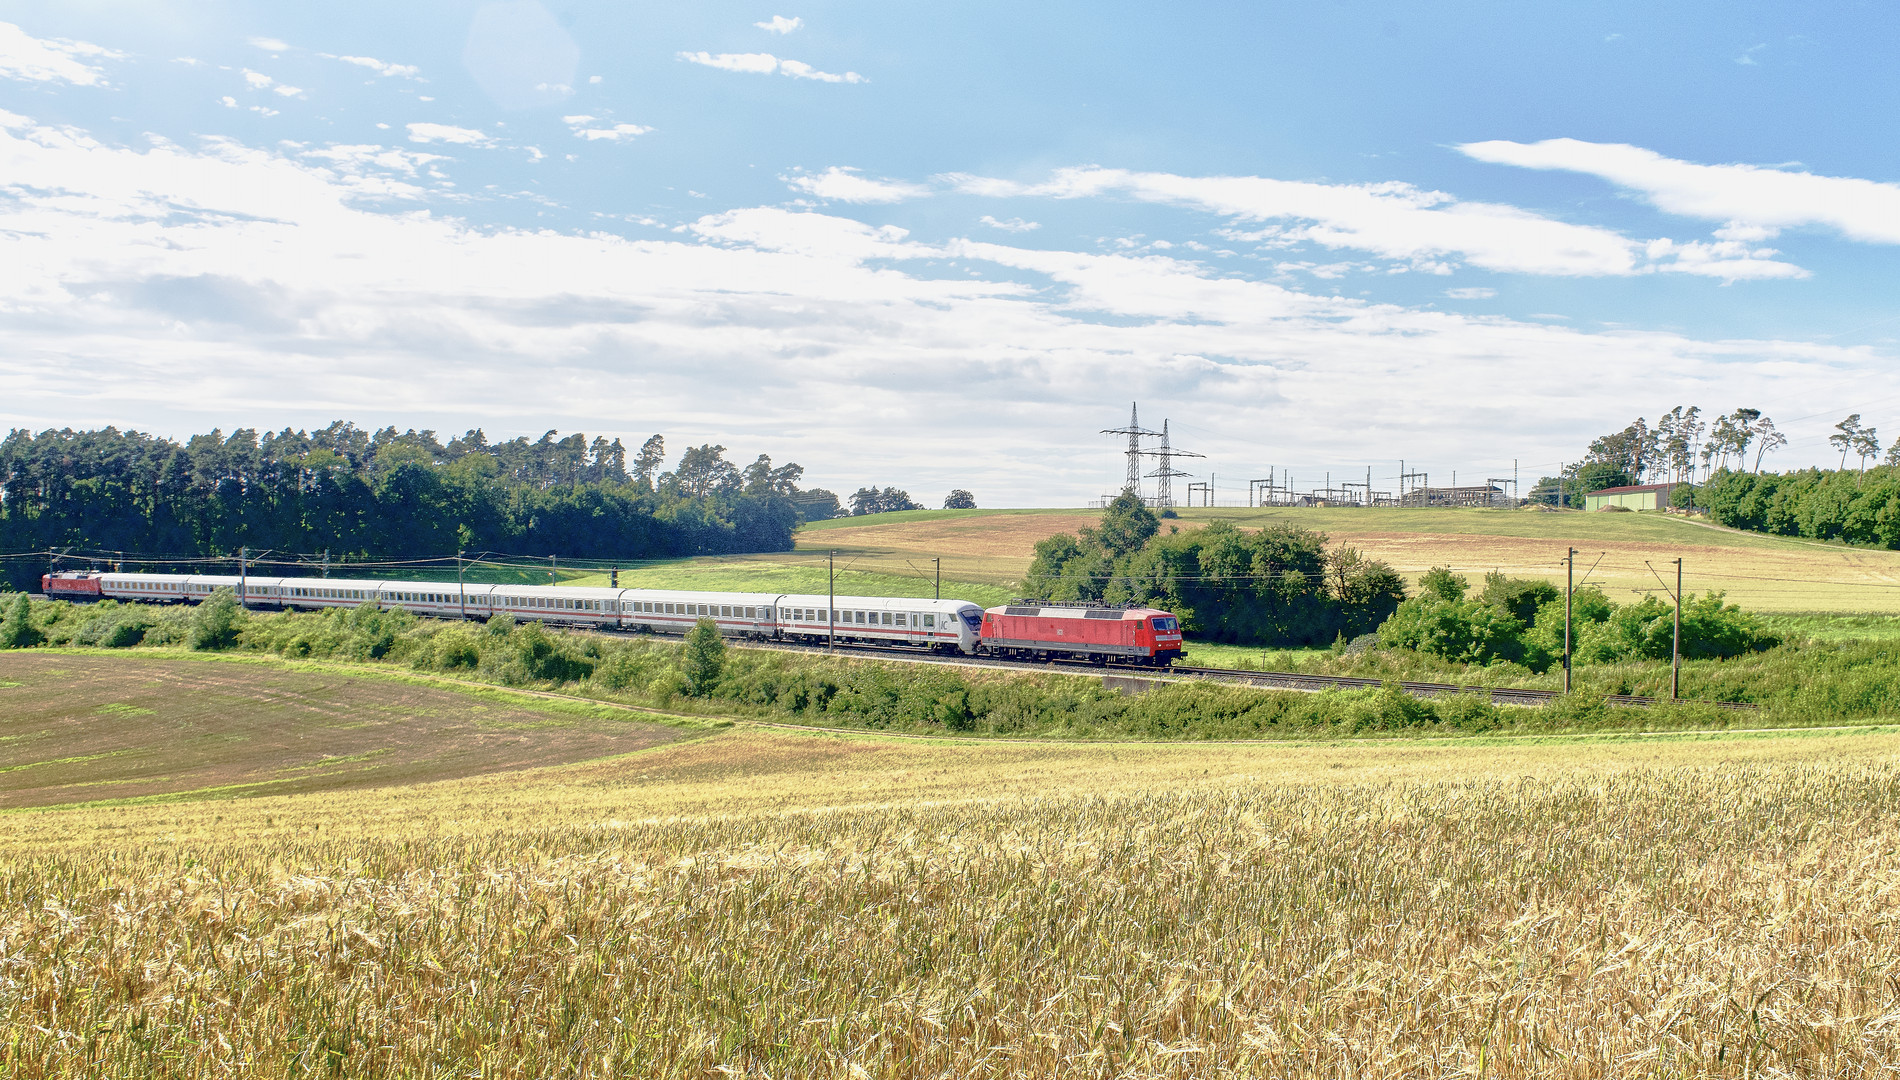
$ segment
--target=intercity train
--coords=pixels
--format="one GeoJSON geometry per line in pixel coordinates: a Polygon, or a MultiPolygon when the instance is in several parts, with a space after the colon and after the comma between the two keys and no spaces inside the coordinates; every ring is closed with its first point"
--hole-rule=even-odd
{"type": "Polygon", "coordinates": [[[41,579],[46,596],[56,599],[197,603],[219,589],[231,589],[249,607],[303,610],[355,607],[368,602],[432,617],[481,619],[504,615],[551,624],[683,634],[702,618],[711,619],[725,636],[764,639],[898,644],[972,655],[977,652],[982,610],[969,601],[904,598],[482,584],[429,581],[88,572],[49,573],[41,579]]]}
{"type": "Polygon", "coordinates": [[[766,640],[900,645],[965,655],[992,655],[1040,661],[1073,660],[1169,666],[1181,656],[1183,645],[1179,620],[1170,612],[1152,608],[1023,601],[985,611],[969,601],[877,597],[453,583],[434,581],[79,572],[45,574],[41,585],[48,598],[86,601],[106,599],[156,603],[198,603],[219,589],[232,589],[247,606],[291,610],[351,608],[370,602],[424,616],[483,620],[504,615],[556,625],[683,634],[701,619],[710,619],[725,636],[766,640]]]}

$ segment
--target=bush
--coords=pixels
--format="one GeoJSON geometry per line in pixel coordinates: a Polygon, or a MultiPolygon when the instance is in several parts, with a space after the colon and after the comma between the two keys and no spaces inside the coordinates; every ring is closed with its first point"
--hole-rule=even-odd
{"type": "Polygon", "coordinates": [[[713,620],[702,618],[686,636],[681,665],[681,670],[688,684],[689,692],[696,696],[705,696],[716,685],[724,669],[726,657],[726,645],[713,620]]]}
{"type": "Polygon", "coordinates": [[[1484,588],[1479,600],[1508,614],[1528,629],[1534,622],[1539,609],[1546,603],[1561,599],[1561,593],[1554,585],[1540,579],[1510,578],[1496,571],[1486,574],[1484,588]]]}
{"type": "Polygon", "coordinates": [[[1450,601],[1462,600],[1468,589],[1468,580],[1462,576],[1454,574],[1448,567],[1433,567],[1420,577],[1419,584],[1421,595],[1433,596],[1450,601]]]}
{"type": "MultiPolygon", "coordinates": [[[[1523,659],[1523,626],[1505,612],[1484,603],[1455,598],[1463,589],[1438,588],[1403,602],[1378,631],[1381,645],[1431,653],[1453,662],[1483,664],[1523,659]]],[[[1463,578],[1452,578],[1461,587],[1463,578]]],[[[1443,578],[1437,585],[1447,586],[1443,578]]]]}
{"type": "Polygon", "coordinates": [[[232,590],[221,587],[197,606],[192,618],[187,643],[192,650],[213,651],[229,648],[237,642],[239,627],[243,613],[232,590]]]}
{"type": "Polygon", "coordinates": [[[0,647],[9,649],[28,648],[41,644],[46,636],[33,624],[30,601],[24,593],[16,595],[8,605],[4,617],[0,617],[0,647]]]}

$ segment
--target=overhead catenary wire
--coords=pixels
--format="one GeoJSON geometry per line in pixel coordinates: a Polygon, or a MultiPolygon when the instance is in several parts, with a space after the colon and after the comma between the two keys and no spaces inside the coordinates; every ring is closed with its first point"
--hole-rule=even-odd
{"type": "MultiPolygon", "coordinates": [[[[0,553],[0,560],[43,559],[55,557],[76,562],[117,562],[147,565],[191,565],[224,564],[237,565],[237,555],[155,555],[97,549],[41,550],[0,553]]],[[[1900,582],[1722,572],[1704,575],[1721,580],[1876,589],[1900,589],[1900,582]]],[[[437,556],[387,557],[371,560],[332,561],[331,571],[415,568],[454,565],[456,555],[437,556]]],[[[1313,578],[1315,574],[1295,569],[1169,575],[1169,580],[1194,582],[1225,581],[1269,581],[1294,577],[1313,578]]],[[[503,569],[545,570],[546,556],[487,552],[463,557],[466,564],[503,569]]],[[[623,573],[646,562],[663,563],[671,559],[563,559],[566,569],[595,571],[619,568],[623,573]]],[[[252,554],[247,561],[250,566],[280,566],[319,569],[320,552],[276,560],[252,554]]],[[[1603,553],[1585,576],[1600,569],[1641,576],[1646,570],[1654,572],[1647,564],[1606,563],[1603,553]]],[[[1107,583],[1148,583],[1157,579],[1141,575],[1115,574],[1091,579],[1107,583]]],[[[1445,564],[1444,568],[1453,572],[1480,574],[1499,568],[1496,563],[1468,566],[1445,564]]],[[[823,552],[781,552],[775,557],[824,559],[823,552]]],[[[873,555],[863,554],[838,570],[841,574],[873,555]]],[[[1536,573],[1538,563],[1521,566],[1524,572],[1536,573]]],[[[1884,549],[1842,549],[1843,554],[1884,549]]],[[[907,560],[902,560],[917,574],[928,576],[907,560]]],[[[972,566],[983,567],[987,560],[971,559],[972,566]]],[[[1559,560],[1548,565],[1553,570],[1563,564],[1559,560]]]]}

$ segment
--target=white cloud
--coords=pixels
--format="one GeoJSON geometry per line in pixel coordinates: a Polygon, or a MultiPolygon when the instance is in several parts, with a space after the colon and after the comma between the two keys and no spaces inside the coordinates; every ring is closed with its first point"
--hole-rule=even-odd
{"type": "Polygon", "coordinates": [[[831,83],[860,83],[868,81],[865,77],[850,71],[839,74],[829,73],[818,70],[802,62],[783,58],[779,63],[779,69],[781,74],[831,83]]]}
{"type": "Polygon", "coordinates": [[[427,122],[413,122],[406,125],[410,141],[421,143],[441,142],[476,147],[492,147],[496,142],[495,138],[479,130],[427,122]]]}
{"type": "Polygon", "coordinates": [[[254,90],[266,89],[274,85],[275,80],[268,75],[249,69],[243,69],[242,74],[247,84],[254,90]]]}
{"type": "Polygon", "coordinates": [[[563,116],[564,122],[568,123],[576,137],[592,141],[621,141],[651,132],[651,127],[627,123],[616,123],[606,126],[588,126],[596,122],[595,116],[563,116]]]}
{"type": "Polygon", "coordinates": [[[266,37],[251,37],[247,42],[254,47],[271,52],[285,52],[291,48],[288,44],[278,39],[266,37]]]}
{"type": "Polygon", "coordinates": [[[979,219],[981,223],[1000,230],[1017,233],[1031,231],[1041,227],[1039,223],[1018,218],[1001,220],[989,215],[984,215],[979,219]]]}
{"type": "Polygon", "coordinates": [[[778,57],[765,53],[727,53],[714,55],[701,51],[697,52],[679,52],[678,57],[693,63],[728,71],[763,74],[770,74],[778,70],[778,57]]]}
{"type": "Polygon", "coordinates": [[[1445,295],[1451,299],[1480,300],[1493,298],[1498,294],[1495,289],[1484,287],[1464,287],[1445,290],[1445,295]]]}
{"type": "Polygon", "coordinates": [[[770,20],[753,24],[756,27],[778,35],[788,34],[800,28],[803,24],[801,16],[788,18],[781,15],[775,15],[770,20]]]}
{"type": "Polygon", "coordinates": [[[0,76],[31,82],[64,82],[76,85],[100,86],[105,84],[102,70],[79,61],[81,56],[120,60],[125,54],[85,42],[57,39],[34,38],[14,23],[0,22],[0,76]]]}
{"type": "Polygon", "coordinates": [[[218,99],[220,104],[228,108],[234,108],[238,107],[238,103],[235,98],[227,95],[218,99]]]}
{"type": "Polygon", "coordinates": [[[389,63],[367,56],[345,56],[335,56],[338,61],[367,68],[383,76],[417,79],[421,74],[418,66],[389,63]]]}
{"type": "Polygon", "coordinates": [[[280,84],[272,88],[274,92],[280,95],[290,97],[303,97],[303,91],[299,88],[284,84],[280,84]]]}
{"type": "Polygon", "coordinates": [[[1625,144],[1603,144],[1570,139],[1554,139],[1528,144],[1497,140],[1467,144],[1458,149],[1477,160],[1534,169],[1570,171],[1593,175],[1640,194],[1659,209],[1672,214],[1725,223],[1717,239],[1751,241],[1767,239],[1786,227],[1815,226],[1831,228],[1852,239],[1871,243],[1900,244],[1900,185],[1743,164],[1705,165],[1669,158],[1653,151],[1625,144]]]}
{"type": "Polygon", "coordinates": [[[1774,252],[1733,247],[1699,250],[1695,258],[1682,258],[1686,245],[1656,250],[1609,229],[1557,221],[1509,205],[1460,201],[1448,193],[1420,189],[1407,183],[1331,184],[1252,177],[1196,177],[1091,167],[1060,170],[1048,181],[1035,185],[955,173],[944,178],[965,193],[995,197],[1095,198],[1119,195],[1143,201],[1193,207],[1237,220],[1265,223],[1258,231],[1228,231],[1227,238],[1280,249],[1308,243],[1369,252],[1425,273],[1448,274],[1457,260],[1488,270],[1558,276],[1615,276],[1664,271],[1686,272],[1735,279],[1805,276],[1801,268],[1769,258],[1774,252]]]}
{"type": "Polygon", "coordinates": [[[424,189],[403,181],[415,177],[434,163],[450,160],[444,156],[400,147],[386,147],[374,144],[336,144],[300,152],[299,158],[320,162],[332,168],[337,176],[347,178],[355,194],[383,197],[420,198],[424,189]],[[398,173],[404,180],[395,179],[398,173]]]}
{"type": "Polygon", "coordinates": [[[677,53],[678,58],[693,63],[728,71],[757,74],[771,74],[775,72],[793,77],[833,83],[865,83],[868,79],[855,72],[836,74],[820,71],[801,61],[782,59],[767,53],[728,53],[716,54],[700,51],[677,53]]]}
{"type": "Polygon", "coordinates": [[[232,425],[324,424],[333,418],[512,434],[553,428],[736,446],[805,464],[811,481],[833,487],[895,476],[913,491],[971,487],[997,505],[1081,502],[1121,461],[1094,433],[1138,396],[1147,415],[1193,421],[1221,473],[1259,465],[1267,449],[1218,435],[1264,432],[1313,461],[1347,463],[1403,445],[1409,458],[1484,466],[1506,447],[1529,460],[1553,460],[1627,414],[1630,401],[1778,401],[1777,412],[1837,414],[1839,387],[1876,383],[1895,359],[1879,350],[1772,341],[1704,341],[1669,333],[1597,333],[1312,294],[1168,253],[1048,251],[966,240],[935,244],[845,216],[756,206],[710,214],[661,239],[517,228],[455,214],[378,212],[365,197],[383,189],[427,198],[415,181],[441,162],[412,148],[348,146],[272,151],[225,140],[128,148],[20,117],[0,114],[0,160],[8,161],[8,186],[0,192],[0,423],[30,427],[115,423],[174,434],[232,425]],[[946,458],[939,439],[898,440],[872,464],[862,454],[862,430],[937,431],[951,415],[964,451],[946,458]],[[1557,417],[1520,407],[1535,398],[1565,402],[1557,417]],[[1396,386],[1406,394],[1366,394],[1366,386],[1396,386]]]}
{"type": "Polygon", "coordinates": [[[819,174],[794,174],[779,177],[793,188],[824,199],[855,203],[893,203],[929,194],[929,189],[915,184],[891,180],[875,180],[861,176],[855,168],[834,166],[819,174]]]}

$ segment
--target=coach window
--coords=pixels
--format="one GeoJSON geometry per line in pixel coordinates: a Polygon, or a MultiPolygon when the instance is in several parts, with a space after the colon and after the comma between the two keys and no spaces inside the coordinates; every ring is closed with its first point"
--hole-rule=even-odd
{"type": "Polygon", "coordinates": [[[929,629],[934,628],[936,624],[935,615],[926,613],[922,616],[923,622],[922,624],[924,628],[929,629]]]}

